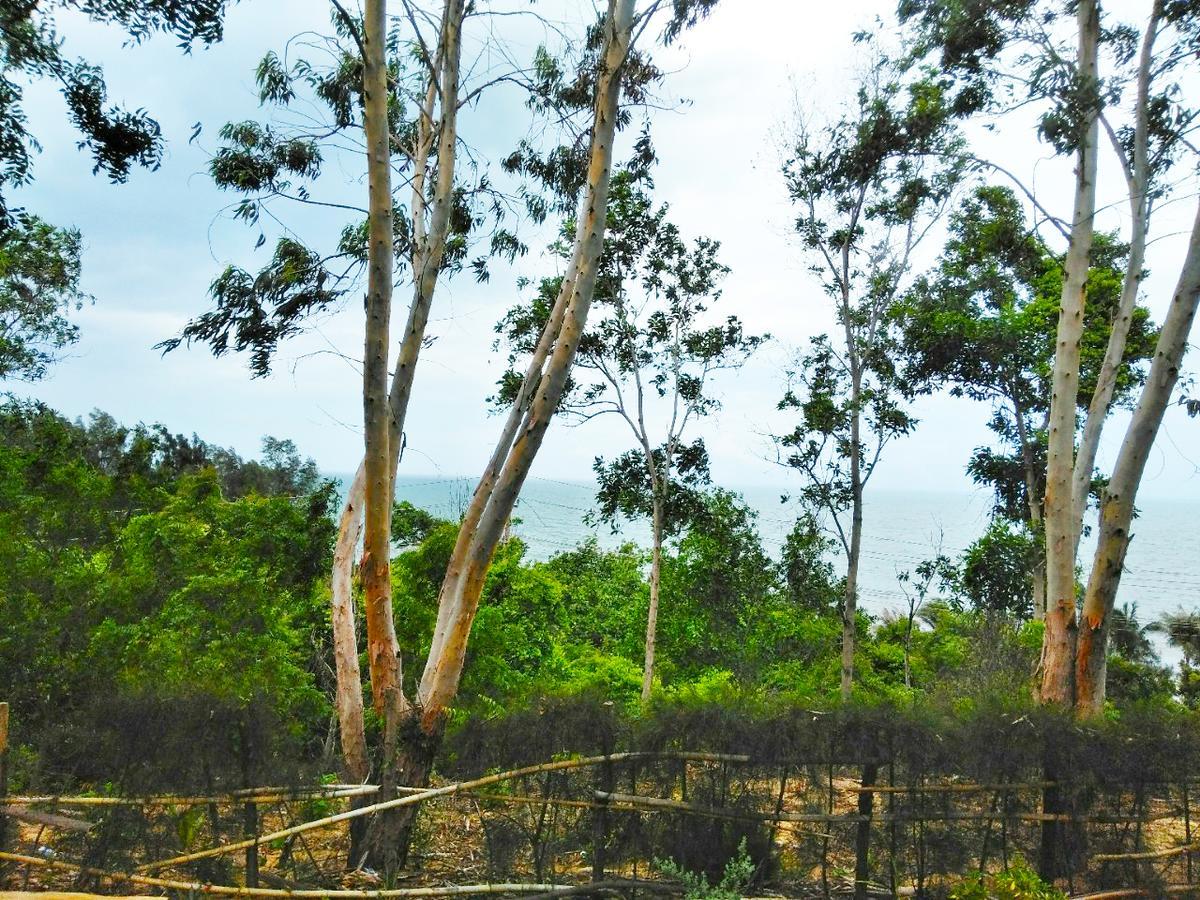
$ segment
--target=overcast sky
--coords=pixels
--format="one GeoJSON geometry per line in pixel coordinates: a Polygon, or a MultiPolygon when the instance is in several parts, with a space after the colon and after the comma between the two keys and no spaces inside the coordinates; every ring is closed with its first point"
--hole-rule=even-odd
{"type": "MultiPolygon", "coordinates": [[[[204,171],[218,128],[227,120],[263,116],[256,103],[252,69],[261,55],[307,29],[328,30],[325,0],[244,0],[229,16],[225,43],[184,57],[164,38],[126,49],[119,34],[73,18],[61,23],[68,50],[104,64],[112,99],[149,110],[162,124],[169,150],[160,171],[135,173],[129,184],[115,187],[96,177],[65,121],[61,100],[44,84],[31,90],[27,110],[44,149],[36,160],[36,183],[18,198],[28,208],[55,224],[79,226],[84,236],[84,286],[97,300],[77,316],[83,339],[41,384],[5,387],[41,399],[72,417],[99,407],[125,422],[158,422],[253,455],[263,434],[292,438],[328,472],[352,470],[361,452],[359,373],[343,356],[361,357],[362,323],[358,299],[282,350],[272,376],[254,381],[237,355],[215,360],[200,346],[161,357],[152,345],[179,332],[187,319],[208,309],[207,285],[230,262],[258,268],[273,244],[253,252],[255,233],[228,218],[229,196],[215,189],[204,171]],[[198,142],[187,143],[195,122],[204,126],[198,142]]],[[[716,237],[731,268],[720,308],[740,315],[751,332],[770,332],[776,339],[741,371],[715,384],[724,408],[701,426],[719,483],[789,485],[789,475],[768,461],[770,431],[788,428],[774,409],[782,388],[782,370],[797,345],[831,325],[830,309],[788,230],[792,216],[779,172],[781,141],[794,108],[832,112],[845,97],[858,60],[849,42],[852,32],[889,13],[889,0],[817,3],[794,0],[728,0],[661,60],[670,72],[651,122],[659,157],[656,194],[686,235],[716,237]]],[[[505,359],[492,351],[494,321],[517,299],[516,277],[544,275],[551,263],[534,252],[481,287],[467,274],[443,285],[437,297],[430,332],[437,339],[423,356],[408,421],[407,474],[471,475],[482,468],[499,425],[484,403],[505,359]]],[[[874,482],[882,489],[963,490],[969,486],[963,468],[972,448],[988,441],[986,406],[936,395],[915,404],[921,423],[915,434],[890,448],[874,482]]],[[[1026,125],[1012,122],[995,133],[979,133],[980,149],[1031,182],[1052,209],[1070,210],[1070,166],[1051,157],[1026,125]]],[[[1148,466],[1144,495],[1200,499],[1200,423],[1172,410],[1148,466]]],[[[619,452],[630,445],[622,423],[600,419],[575,429],[555,423],[534,469],[542,478],[587,479],[595,454],[619,452]]],[[[462,131],[483,161],[496,160],[528,131],[528,114],[511,93],[463,111],[462,131]]],[[[1189,201],[1165,207],[1156,222],[1146,299],[1157,319],[1165,308],[1182,253],[1189,201]]],[[[365,186],[354,160],[341,158],[322,176],[321,196],[365,203],[365,186]]],[[[1112,159],[1104,159],[1101,227],[1115,228],[1126,220],[1112,159]]],[[[578,33],[589,9],[575,0],[542,0],[536,8],[578,33]]],[[[318,242],[342,227],[337,215],[298,213],[287,223],[318,242]]],[[[515,19],[507,36],[514,57],[528,59],[543,33],[515,19]]],[[[1127,417],[1117,413],[1109,423],[1101,465],[1110,465],[1127,417]]],[[[477,50],[482,36],[473,34],[467,47],[477,50]]]]}

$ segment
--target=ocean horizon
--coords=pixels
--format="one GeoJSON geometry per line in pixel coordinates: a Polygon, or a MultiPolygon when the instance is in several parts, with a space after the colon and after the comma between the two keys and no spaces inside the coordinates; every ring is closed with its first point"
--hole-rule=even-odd
{"type": "MultiPolygon", "coordinates": [[[[864,503],[864,530],[860,577],[860,604],[873,615],[908,607],[897,576],[940,552],[955,559],[987,529],[993,499],[989,491],[910,491],[882,488],[867,490],[864,503]]],[[[1200,501],[1151,498],[1140,501],[1117,603],[1136,603],[1141,621],[1147,622],[1179,609],[1200,611],[1200,501]]],[[[606,525],[590,526],[583,518],[595,506],[595,483],[530,476],[514,511],[513,532],[526,543],[530,559],[545,560],[594,537],[601,547],[615,547],[628,540],[647,548],[650,541],[649,522],[623,522],[615,530],[606,525]]],[[[444,518],[457,518],[465,510],[476,482],[476,477],[408,474],[397,478],[396,497],[444,518]]],[[[795,504],[780,502],[789,485],[721,485],[740,495],[756,515],[756,522],[765,549],[775,560],[796,518],[795,504]]],[[[1080,562],[1086,571],[1094,551],[1094,540],[1086,536],[1081,543],[1080,562]]],[[[348,473],[328,473],[344,487],[348,473]]],[[[844,565],[842,554],[836,551],[830,561],[844,565]]]]}

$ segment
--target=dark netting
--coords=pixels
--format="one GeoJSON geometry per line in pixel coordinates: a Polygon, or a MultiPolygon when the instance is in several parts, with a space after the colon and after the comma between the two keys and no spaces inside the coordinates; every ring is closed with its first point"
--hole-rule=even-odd
{"type": "MultiPolygon", "coordinates": [[[[1200,736],[1194,715],[1130,708],[1118,720],[1085,724],[1038,709],[852,706],[823,710],[792,705],[697,703],[660,704],[641,714],[592,698],[546,698],[508,716],[470,721],[450,732],[436,768],[434,786],[466,782],[521,768],[528,770],[424,802],[405,885],[504,882],[575,885],[602,882],[618,893],[704,882],[711,886],[738,872],[737,889],[797,896],[945,896],[962,877],[1026,864],[1050,875],[1069,893],[1138,888],[1146,897],[1184,891],[1195,882],[1193,821],[1200,736]]],[[[175,804],[77,807],[50,802],[28,808],[90,822],[86,831],[23,823],[6,849],[114,872],[310,822],[373,801],[334,784],[314,794],[336,765],[328,742],[317,745],[255,703],[222,707],[157,700],[113,700],[102,717],[63,724],[52,759],[59,768],[53,787],[133,799],[166,792],[192,796],[175,804]]],[[[381,883],[371,872],[348,873],[348,824],[341,823],[170,866],[158,874],[188,881],[285,887],[368,889],[381,883]]],[[[72,871],[48,872],[9,861],[4,885],[84,886],[93,890],[128,893],[130,885],[72,871]]]]}

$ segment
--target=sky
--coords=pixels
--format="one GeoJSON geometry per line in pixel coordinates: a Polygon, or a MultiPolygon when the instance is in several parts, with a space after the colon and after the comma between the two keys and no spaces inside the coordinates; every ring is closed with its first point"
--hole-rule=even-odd
{"type": "MultiPolygon", "coordinates": [[[[270,377],[251,379],[244,357],[214,358],[200,345],[163,356],[153,347],[210,307],[208,284],[229,263],[256,269],[266,261],[275,234],[256,252],[257,232],[229,218],[231,196],[216,189],[205,170],[224,122],[271,115],[258,107],[252,71],[266,50],[301,54],[306,32],[329,32],[326,0],[246,0],[230,10],[224,43],[184,56],[165,38],[128,48],[121,34],[70,16],[59,23],[69,51],[104,64],[112,100],[149,110],[163,127],[168,153],[159,171],[136,171],[127,185],[113,185],[94,175],[54,91],[42,83],[31,87],[26,111],[44,149],[36,159],[36,181],[16,199],[46,219],[84,233],[83,288],[96,298],[76,316],[83,338],[41,383],[0,385],[20,395],[35,397],[73,417],[99,408],[126,422],[156,422],[254,456],[263,435],[291,438],[327,472],[352,471],[360,457],[362,313],[357,297],[282,348],[270,377]]],[[[658,58],[668,74],[649,119],[659,158],[655,194],[685,235],[717,238],[729,269],[718,310],[739,315],[750,333],[770,333],[773,340],[741,369],[713,383],[722,409],[701,424],[718,484],[795,486],[795,477],[775,464],[770,435],[791,428],[775,408],[784,386],[784,370],[800,345],[832,325],[832,311],[794,237],[780,165],[795,113],[835,115],[863,62],[850,45],[854,30],[877,29],[893,5],[885,0],[819,4],[794,0],[725,0],[711,18],[658,58]]],[[[469,475],[481,469],[501,424],[485,403],[506,358],[493,350],[494,324],[522,295],[517,278],[545,275],[555,264],[538,252],[546,234],[525,229],[532,252],[479,286],[467,272],[440,287],[406,427],[405,475],[469,475]]],[[[920,423],[914,434],[889,447],[872,484],[879,490],[961,491],[971,487],[963,468],[973,448],[988,442],[988,407],[942,394],[921,398],[913,406],[920,423]]],[[[1070,210],[1071,168],[1036,140],[1031,124],[1013,120],[992,131],[973,131],[976,149],[1022,177],[1051,209],[1070,210]]],[[[1200,500],[1200,423],[1171,410],[1150,458],[1142,496],[1200,500]]],[[[576,427],[554,423],[532,474],[566,480],[588,479],[595,455],[620,453],[631,445],[622,421],[600,418],[576,427]]],[[[462,113],[460,126],[476,160],[493,167],[529,129],[529,115],[514,92],[502,90],[462,113]]],[[[1144,299],[1160,319],[1181,260],[1192,192],[1157,217],[1144,299]]],[[[366,193],[360,158],[345,153],[331,159],[318,189],[323,199],[363,205],[366,193]]],[[[496,24],[512,57],[526,61],[551,33],[525,17],[505,17],[496,24]]],[[[288,227],[314,243],[328,242],[345,222],[339,213],[279,209],[288,227]]],[[[1102,160],[1100,228],[1117,228],[1126,221],[1115,164],[1102,160]]],[[[536,9],[568,33],[580,33],[592,6],[576,0],[541,0],[536,9]]],[[[478,78],[499,64],[481,32],[467,32],[466,56],[479,59],[478,78]]],[[[1108,423],[1099,465],[1111,466],[1128,417],[1119,411],[1108,423]]],[[[394,332],[400,333],[407,293],[400,288],[394,332]]]]}

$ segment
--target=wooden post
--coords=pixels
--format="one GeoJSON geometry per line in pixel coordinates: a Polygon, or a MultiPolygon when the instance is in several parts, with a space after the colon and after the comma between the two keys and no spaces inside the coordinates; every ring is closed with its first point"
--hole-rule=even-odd
{"type": "MultiPolygon", "coordinates": [[[[8,773],[7,769],[8,751],[9,703],[0,701],[0,797],[8,797],[8,773]]],[[[7,816],[0,810],[0,851],[5,850],[7,838],[7,816]]]]}
{"type": "MultiPolygon", "coordinates": [[[[855,900],[866,900],[870,887],[869,849],[872,823],[874,793],[864,790],[858,794],[857,812],[861,818],[856,828],[854,891],[855,900]]],[[[878,775],[878,765],[873,761],[862,764],[862,786],[866,788],[874,786],[878,775]]]]}
{"type": "MultiPolygon", "coordinates": [[[[1183,811],[1185,830],[1185,844],[1190,847],[1192,844],[1192,833],[1190,817],[1190,806],[1187,781],[1185,778],[1182,783],[1182,791],[1183,811]]],[[[1190,850],[1185,853],[1186,875],[1187,883],[1191,884],[1193,880],[1192,859],[1192,854],[1190,850]]]]}
{"type": "MultiPolygon", "coordinates": [[[[245,849],[245,886],[251,888],[257,888],[259,884],[259,863],[258,846],[257,842],[245,849]]],[[[243,833],[245,838],[256,838],[258,833],[258,816],[257,803],[249,802],[244,805],[243,833]]]]}
{"type": "MultiPolygon", "coordinates": [[[[609,827],[608,800],[600,800],[600,806],[593,813],[592,859],[592,880],[596,883],[605,879],[606,847],[609,827]]],[[[615,787],[611,762],[597,768],[595,776],[597,784],[601,787],[606,795],[611,793],[615,787]]]]}

